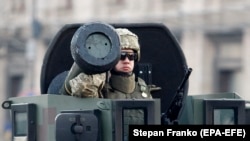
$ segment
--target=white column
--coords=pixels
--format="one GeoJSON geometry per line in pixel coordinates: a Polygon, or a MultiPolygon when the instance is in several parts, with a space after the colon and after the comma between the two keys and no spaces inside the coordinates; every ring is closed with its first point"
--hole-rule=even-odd
{"type": "Polygon", "coordinates": [[[181,44],[184,54],[186,58],[187,64],[190,68],[193,68],[193,72],[191,74],[189,78],[189,93],[192,94],[201,94],[203,90],[203,59],[204,49],[204,45],[203,40],[204,42],[204,37],[203,33],[197,30],[187,30],[183,33],[183,37],[181,43],[181,44]]]}
{"type": "Polygon", "coordinates": [[[250,39],[249,41],[250,37],[250,28],[246,28],[244,31],[242,43],[243,48],[242,55],[242,59],[243,65],[242,63],[243,73],[243,77],[241,81],[242,89],[243,89],[242,92],[241,96],[246,99],[250,100],[250,93],[249,95],[250,89],[249,85],[250,81],[250,39]]]}
{"type": "MultiPolygon", "coordinates": [[[[7,93],[7,88],[6,90],[7,81],[6,83],[7,79],[6,74],[7,62],[6,57],[7,59],[7,47],[3,46],[0,46],[0,73],[1,71],[0,76],[0,85],[1,95],[0,97],[1,105],[3,101],[8,100],[6,99],[7,93]]],[[[2,137],[1,139],[5,140],[5,135],[7,134],[4,134],[4,128],[6,121],[5,116],[6,112],[7,111],[2,108],[0,108],[0,136],[2,137]]]]}
{"type": "Polygon", "coordinates": [[[37,43],[36,58],[34,65],[34,88],[33,88],[36,95],[40,95],[41,94],[40,91],[40,82],[41,72],[43,61],[47,47],[45,47],[42,43],[38,41],[37,43]]]}

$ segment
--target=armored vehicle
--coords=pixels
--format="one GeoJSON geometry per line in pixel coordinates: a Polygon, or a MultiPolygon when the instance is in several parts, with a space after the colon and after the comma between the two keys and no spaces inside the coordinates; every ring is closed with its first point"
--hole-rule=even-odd
{"type": "Polygon", "coordinates": [[[164,24],[158,23],[108,23],[94,22],[88,23],[67,24],[58,32],[50,44],[43,61],[40,81],[41,95],[37,96],[21,97],[13,97],[3,102],[2,107],[11,112],[12,124],[12,141],[17,141],[21,140],[30,141],[64,141],[68,140],[75,141],[120,141],[124,140],[123,134],[125,130],[123,126],[124,122],[123,113],[125,110],[138,109],[142,109],[144,112],[145,125],[153,124],[158,125],[164,125],[173,124],[177,125],[186,124],[246,124],[250,121],[245,117],[249,117],[249,111],[247,106],[247,102],[242,99],[235,93],[226,93],[193,95],[188,95],[188,79],[192,71],[187,64],[186,59],[178,42],[172,33],[164,24]],[[87,98],[80,98],[66,95],[62,95],[58,92],[69,75],[69,71],[75,63],[79,68],[71,77],[75,76],[80,70],[89,73],[99,73],[107,71],[111,69],[120,57],[119,43],[119,39],[113,30],[119,27],[127,28],[138,35],[141,48],[141,56],[140,60],[136,65],[135,72],[136,76],[143,78],[148,85],[154,85],[161,89],[152,92],[153,100],[121,99],[87,98]]]}

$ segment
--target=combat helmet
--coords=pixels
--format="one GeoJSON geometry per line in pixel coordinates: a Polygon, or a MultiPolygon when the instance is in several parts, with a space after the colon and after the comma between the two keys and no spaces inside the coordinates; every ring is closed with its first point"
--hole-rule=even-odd
{"type": "Polygon", "coordinates": [[[139,61],[140,59],[140,47],[138,39],[138,36],[126,28],[117,28],[116,30],[120,38],[120,41],[121,49],[131,49],[135,51],[136,54],[137,52],[137,59],[134,61],[139,61]]]}

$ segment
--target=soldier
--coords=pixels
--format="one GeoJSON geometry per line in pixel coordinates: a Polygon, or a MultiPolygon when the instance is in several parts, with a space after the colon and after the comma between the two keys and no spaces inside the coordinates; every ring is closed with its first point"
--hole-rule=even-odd
{"type": "Polygon", "coordinates": [[[133,72],[134,67],[136,62],[138,62],[140,58],[140,48],[138,40],[138,36],[133,33],[127,29],[123,28],[118,28],[116,30],[120,38],[121,48],[121,55],[120,59],[116,65],[110,72],[111,75],[109,81],[107,88],[107,92],[106,96],[107,98],[116,99],[151,99],[152,97],[150,93],[149,89],[144,81],[140,77],[136,78],[134,73],[133,72]]]}
{"type": "MultiPolygon", "coordinates": [[[[113,69],[110,70],[110,72],[106,73],[92,75],[88,75],[82,72],[76,77],[70,80],[69,79],[70,90],[66,90],[72,95],[78,97],[82,97],[90,98],[88,97],[97,98],[124,99],[152,99],[150,91],[158,88],[154,87],[153,89],[147,85],[143,79],[136,77],[133,71],[135,65],[140,59],[140,47],[137,35],[125,28],[117,28],[116,30],[120,38],[121,51],[121,55],[120,59],[113,69]]],[[[128,110],[124,110],[124,140],[128,140],[128,124],[145,124],[144,118],[144,114],[143,110],[137,109],[130,109],[128,110]]]]}
{"type": "MultiPolygon", "coordinates": [[[[144,80],[138,77],[136,78],[135,74],[133,72],[134,67],[137,62],[139,61],[140,57],[140,46],[138,40],[138,36],[127,29],[123,28],[118,28],[116,30],[120,38],[121,50],[121,55],[120,59],[116,65],[110,72],[111,75],[109,79],[109,83],[106,84],[107,91],[106,93],[106,97],[112,99],[152,99],[149,88],[146,84],[144,80]]],[[[131,124],[145,124],[144,119],[144,114],[143,110],[136,110],[130,109],[132,110],[124,110],[124,140],[127,141],[128,139],[128,125],[131,124]]]]}
{"type": "Polygon", "coordinates": [[[140,78],[136,78],[133,72],[134,67],[136,62],[138,62],[140,58],[140,47],[138,39],[138,36],[133,33],[125,28],[118,28],[116,30],[120,38],[121,48],[121,55],[120,59],[114,68],[108,73],[104,73],[92,75],[88,75],[83,72],[74,78],[69,81],[70,91],[66,89],[69,94],[73,96],[85,98],[100,98],[121,99],[150,99],[152,98],[149,87],[146,85],[145,81],[140,78]],[[110,77],[106,77],[107,74],[110,77]],[[108,80],[105,79],[108,78],[108,80]]]}

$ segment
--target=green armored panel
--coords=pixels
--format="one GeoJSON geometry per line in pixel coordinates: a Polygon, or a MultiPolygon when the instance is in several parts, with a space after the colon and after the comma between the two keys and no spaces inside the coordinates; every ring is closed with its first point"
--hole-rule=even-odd
{"type": "Polygon", "coordinates": [[[192,95],[189,95],[186,100],[186,105],[183,110],[183,112],[180,119],[180,124],[244,124],[245,122],[245,101],[240,98],[236,93],[219,93],[215,94],[192,95]],[[228,115],[228,117],[231,116],[231,122],[226,122],[226,118],[223,119],[224,115],[228,115]]]}
{"type": "Polygon", "coordinates": [[[139,108],[144,109],[145,119],[145,124],[160,124],[160,99],[148,100],[116,100],[106,99],[80,98],[63,95],[46,94],[41,96],[21,97],[15,97],[8,100],[11,104],[11,108],[13,125],[13,131],[14,135],[13,138],[27,138],[28,135],[29,141],[57,141],[72,140],[73,137],[78,136],[82,140],[97,140],[108,141],[121,140],[123,137],[123,129],[124,119],[123,115],[124,109],[137,109],[139,108]],[[36,109],[30,108],[27,109],[27,104],[37,107],[36,109]],[[26,110],[22,108],[26,106],[26,110]]]}
{"type": "Polygon", "coordinates": [[[194,121],[193,109],[194,111],[193,107],[193,103],[192,105],[193,100],[191,96],[187,96],[185,103],[184,107],[183,105],[183,110],[180,116],[179,120],[179,124],[192,124],[194,123],[193,119],[194,121]]]}
{"type": "Polygon", "coordinates": [[[18,97],[8,99],[13,102],[12,103],[12,104],[33,103],[37,106],[37,137],[38,141],[54,141],[55,139],[55,119],[58,113],[62,111],[73,110],[88,110],[99,109],[102,111],[103,119],[106,123],[111,123],[104,126],[111,126],[107,128],[106,132],[107,131],[104,135],[112,137],[112,134],[107,134],[113,132],[107,130],[112,128],[111,105],[111,101],[108,99],[82,99],[74,97],[69,96],[53,95],[48,94],[48,95],[35,96],[29,97],[18,97]],[[101,109],[105,109],[104,111],[101,109]]]}
{"type": "Polygon", "coordinates": [[[250,108],[249,101],[246,105],[246,124],[249,124],[250,126],[250,108]]]}

